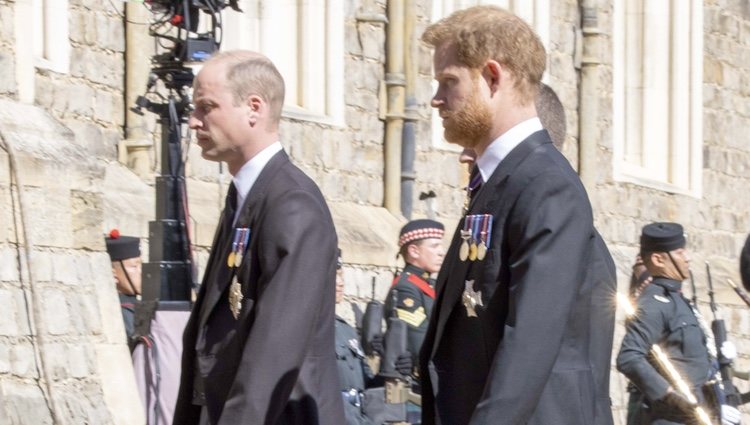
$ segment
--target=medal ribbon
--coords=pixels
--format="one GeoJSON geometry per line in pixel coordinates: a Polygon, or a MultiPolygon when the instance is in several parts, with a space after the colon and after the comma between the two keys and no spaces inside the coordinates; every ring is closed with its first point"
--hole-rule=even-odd
{"type": "Polygon", "coordinates": [[[490,244],[491,238],[493,218],[493,217],[490,213],[485,215],[484,225],[482,231],[484,235],[484,237],[485,245],[486,245],[488,249],[490,244]]]}
{"type": "Polygon", "coordinates": [[[483,216],[477,215],[472,215],[472,234],[471,238],[473,243],[477,246],[481,240],[480,232],[480,228],[482,224],[482,220],[483,216]]]}

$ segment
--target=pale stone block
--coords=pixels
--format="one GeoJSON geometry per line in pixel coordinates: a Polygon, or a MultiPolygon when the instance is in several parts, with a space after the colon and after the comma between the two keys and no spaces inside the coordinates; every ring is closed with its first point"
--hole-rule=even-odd
{"type": "Polygon", "coordinates": [[[125,38],[123,20],[116,16],[109,16],[102,14],[97,14],[95,22],[98,38],[97,43],[101,48],[118,52],[123,52],[125,45],[125,38]]]}
{"type": "Polygon", "coordinates": [[[14,9],[12,4],[0,4],[0,40],[6,40],[10,41],[15,39],[15,28],[14,9]]]}
{"type": "Polygon", "coordinates": [[[120,344],[95,344],[96,369],[101,381],[101,388],[103,400],[109,411],[113,424],[118,425],[140,425],[145,423],[144,409],[139,396],[132,367],[132,361],[127,346],[123,343],[120,344]],[[116,364],[119,367],[111,367],[116,364]]]}
{"type": "Polygon", "coordinates": [[[103,194],[93,192],[72,190],[70,193],[71,197],[72,219],[73,236],[74,236],[73,246],[77,248],[89,248],[99,246],[103,237],[99,226],[103,219],[103,194]]]}
{"type": "Polygon", "coordinates": [[[0,335],[5,336],[17,336],[19,333],[17,323],[18,318],[16,314],[15,298],[14,293],[17,290],[9,289],[0,289],[0,308],[5,314],[0,315],[0,335]]]}
{"type": "Polygon", "coordinates": [[[28,424],[49,425],[53,424],[52,418],[42,392],[37,383],[29,384],[8,380],[2,380],[0,383],[0,392],[4,396],[0,400],[3,404],[4,410],[10,422],[4,422],[13,425],[24,425],[28,424]]]}
{"type": "Polygon", "coordinates": [[[9,247],[0,248],[0,263],[3,267],[0,267],[0,282],[18,282],[20,279],[17,258],[17,251],[9,247]]]}
{"type": "Polygon", "coordinates": [[[97,301],[96,295],[88,293],[82,294],[72,294],[68,296],[68,303],[71,307],[73,326],[76,332],[85,335],[91,334],[94,335],[100,335],[103,331],[101,316],[101,311],[97,301]]]}
{"type": "Polygon", "coordinates": [[[27,290],[19,289],[12,292],[15,298],[15,310],[13,313],[17,321],[16,323],[19,335],[31,335],[30,323],[27,319],[28,315],[27,305],[31,305],[31,295],[27,290]]]}
{"type": "Polygon", "coordinates": [[[68,285],[77,285],[81,283],[78,277],[78,271],[76,265],[75,257],[69,252],[52,253],[52,257],[53,281],[68,285]]]}
{"type": "Polygon", "coordinates": [[[53,381],[63,381],[70,377],[68,367],[69,355],[66,344],[58,343],[46,343],[44,347],[43,361],[46,362],[47,370],[50,374],[53,381]]]}
{"type": "Polygon", "coordinates": [[[344,35],[345,34],[344,46],[346,51],[348,55],[358,56],[362,56],[362,45],[358,36],[357,27],[360,25],[349,22],[348,21],[345,25],[344,35]]]}
{"type": "Polygon", "coordinates": [[[33,251],[31,254],[31,269],[35,282],[52,282],[54,274],[52,263],[52,256],[53,254],[48,251],[33,251]]]}
{"type": "Polygon", "coordinates": [[[11,372],[10,349],[10,345],[0,345],[0,373],[6,374],[11,372]]]}
{"type": "Polygon", "coordinates": [[[35,189],[27,188],[25,199],[25,212],[27,216],[26,224],[30,242],[37,247],[57,247],[68,248],[72,239],[72,234],[70,226],[70,200],[69,193],[65,190],[56,190],[46,187],[42,189],[35,189]],[[55,211],[54,215],[48,212],[55,211]]]}
{"type": "Polygon", "coordinates": [[[43,299],[43,314],[45,326],[49,334],[54,335],[62,335],[70,333],[73,329],[71,329],[71,315],[70,308],[67,302],[67,298],[64,292],[56,289],[45,289],[43,299]]]}
{"type": "Polygon", "coordinates": [[[71,86],[68,90],[68,112],[81,115],[90,116],[93,114],[94,103],[94,96],[95,92],[91,86],[80,84],[71,86]]]}
{"type": "Polygon", "coordinates": [[[66,357],[68,359],[69,375],[73,378],[84,378],[90,375],[93,371],[93,363],[88,344],[84,345],[79,345],[75,344],[73,345],[68,345],[66,357]]]}
{"type": "Polygon", "coordinates": [[[11,373],[19,377],[26,378],[35,378],[38,376],[35,364],[35,357],[33,349],[30,343],[26,342],[18,342],[11,349],[10,359],[11,365],[11,373]]]}
{"type": "Polygon", "coordinates": [[[69,418],[74,418],[76,423],[97,424],[110,424],[112,421],[102,396],[101,388],[98,382],[84,382],[78,386],[71,388],[63,384],[59,384],[55,385],[54,397],[58,406],[64,411],[64,415],[69,418]]]}
{"type": "Polygon", "coordinates": [[[12,93],[16,91],[15,70],[15,63],[12,55],[4,52],[0,54],[0,75],[3,75],[3,78],[0,78],[0,93],[12,93]]]}
{"type": "Polygon", "coordinates": [[[372,60],[382,63],[385,59],[385,36],[384,25],[380,24],[362,23],[358,25],[362,47],[362,53],[365,59],[372,60]]]}

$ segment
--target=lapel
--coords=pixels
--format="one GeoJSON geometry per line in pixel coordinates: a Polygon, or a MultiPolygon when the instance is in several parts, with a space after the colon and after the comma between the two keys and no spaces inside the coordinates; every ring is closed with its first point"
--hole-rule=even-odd
{"type": "MultiPolygon", "coordinates": [[[[256,229],[257,218],[262,209],[263,201],[271,183],[278,172],[288,160],[286,153],[282,150],[272,157],[263,169],[252,187],[240,209],[240,213],[234,226],[227,225],[226,235],[214,243],[213,249],[220,255],[213,255],[205,272],[208,278],[204,280],[201,290],[205,294],[204,306],[201,310],[200,327],[204,325],[237,270],[231,269],[224,263],[231,248],[231,239],[234,233],[234,228],[248,227],[252,230],[247,250],[251,252],[260,229],[256,229]]],[[[243,264],[249,261],[250,255],[245,254],[243,264]]],[[[231,220],[233,217],[223,217],[222,220],[231,220]]]]}
{"type": "MultiPolygon", "coordinates": [[[[500,163],[487,182],[483,184],[469,206],[468,214],[493,214],[493,228],[491,248],[498,251],[503,239],[504,224],[508,211],[523,185],[508,185],[512,173],[534,150],[551,141],[546,130],[542,130],[532,134],[510,152],[500,163]]],[[[446,257],[448,261],[440,271],[436,285],[437,291],[436,305],[441,306],[432,310],[438,314],[434,341],[430,357],[434,356],[447,321],[462,295],[464,288],[464,283],[469,272],[476,262],[468,261],[459,261],[458,252],[461,242],[460,231],[463,227],[465,216],[459,222],[446,257]]]]}

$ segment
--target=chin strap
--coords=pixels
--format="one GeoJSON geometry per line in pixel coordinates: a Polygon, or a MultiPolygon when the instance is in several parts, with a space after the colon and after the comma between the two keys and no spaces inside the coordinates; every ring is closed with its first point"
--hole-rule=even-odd
{"type": "Polygon", "coordinates": [[[118,261],[121,266],[123,272],[131,289],[133,294],[136,296],[140,295],[136,290],[134,285],[126,269],[122,260],[118,260],[118,261]]]}
{"type": "Polygon", "coordinates": [[[676,270],[679,274],[683,281],[684,280],[689,278],[689,276],[685,276],[681,270],[677,265],[671,254],[672,253],[668,251],[666,252],[676,270]]]}

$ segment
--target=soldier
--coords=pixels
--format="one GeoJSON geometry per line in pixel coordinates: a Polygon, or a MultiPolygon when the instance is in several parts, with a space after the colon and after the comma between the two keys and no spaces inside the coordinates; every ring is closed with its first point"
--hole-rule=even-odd
{"type": "Polygon", "coordinates": [[[682,282],[689,277],[689,258],[682,226],[675,223],[652,223],[643,228],[641,238],[641,257],[648,271],[653,277],[652,283],[644,287],[637,301],[637,315],[627,323],[626,332],[617,360],[617,367],[638,389],[642,395],[635,412],[629,423],[666,425],[671,424],[692,424],[697,422],[696,408],[701,405],[720,415],[724,425],[739,424],[740,414],[738,410],[728,405],[719,405],[724,397],[718,387],[709,382],[715,375],[717,371],[711,349],[713,342],[711,331],[697,311],[681,293],[682,282]],[[676,390],[677,386],[653,363],[652,348],[655,344],[659,346],[690,388],[698,403],[693,403],[676,390]]]}
{"type": "MultiPolygon", "coordinates": [[[[383,379],[372,372],[365,359],[365,355],[357,331],[342,318],[336,314],[335,333],[336,357],[346,420],[346,425],[370,425],[379,424],[386,420],[395,419],[387,417],[387,410],[384,402],[384,391],[382,387],[383,379]],[[367,396],[369,403],[364,403],[367,396]]],[[[341,251],[339,250],[336,279],[336,305],[340,304],[343,300],[343,293],[344,285],[342,267],[341,251]]],[[[396,368],[400,373],[407,375],[411,372],[413,365],[412,358],[408,354],[398,358],[396,362],[396,368]]]]}
{"type": "Polygon", "coordinates": [[[129,342],[134,332],[134,313],[135,305],[139,302],[141,293],[141,276],[142,264],[139,237],[121,236],[117,229],[113,229],[105,239],[106,248],[111,260],[112,271],[119,297],[127,337],[129,342]]]}
{"type": "Polygon", "coordinates": [[[437,221],[426,219],[409,221],[400,231],[399,244],[400,249],[399,253],[405,261],[405,266],[401,274],[394,279],[390,294],[386,300],[385,311],[386,317],[396,316],[408,325],[407,346],[416,365],[420,348],[429,322],[435,296],[434,281],[430,275],[438,272],[443,261],[444,253],[442,242],[445,227],[437,221]]]}

